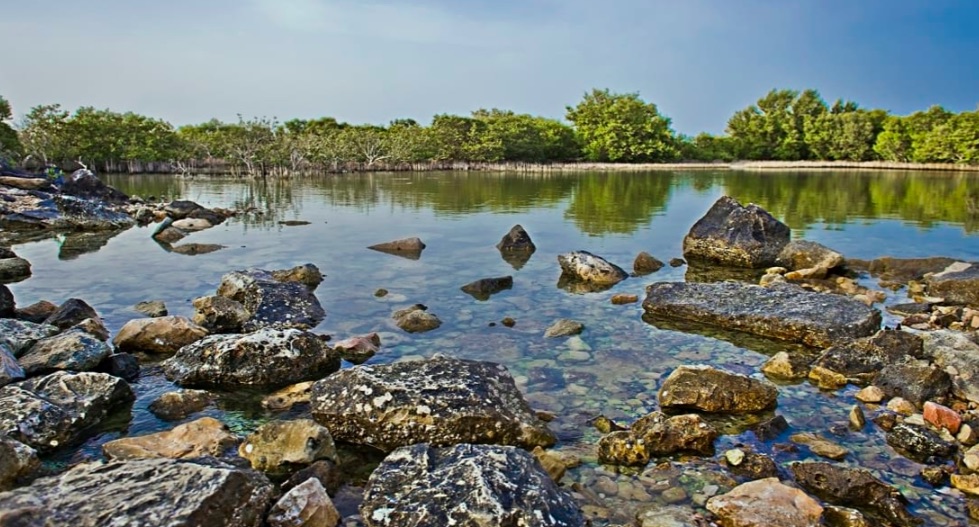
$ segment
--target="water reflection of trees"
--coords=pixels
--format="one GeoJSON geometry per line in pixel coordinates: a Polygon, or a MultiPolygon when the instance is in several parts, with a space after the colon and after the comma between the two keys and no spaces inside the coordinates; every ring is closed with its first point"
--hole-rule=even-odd
{"type": "Polygon", "coordinates": [[[565,218],[570,219],[584,233],[595,236],[610,234],[629,234],[634,232],[642,225],[648,223],[655,213],[661,212],[665,209],[674,181],[674,175],[670,172],[655,172],[646,174],[584,174],[579,177],[571,202],[565,214],[565,218]]]}
{"type": "Polygon", "coordinates": [[[726,176],[725,183],[727,193],[743,202],[753,202],[761,205],[795,229],[804,229],[817,222],[839,225],[858,219],[895,218],[915,223],[926,229],[937,222],[961,223],[969,233],[978,229],[979,221],[979,176],[967,174],[896,172],[854,173],[735,173],[726,176]]]}

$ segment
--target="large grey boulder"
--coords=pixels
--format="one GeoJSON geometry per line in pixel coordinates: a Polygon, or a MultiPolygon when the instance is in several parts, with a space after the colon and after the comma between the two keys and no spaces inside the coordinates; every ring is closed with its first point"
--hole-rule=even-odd
{"type": "Polygon", "coordinates": [[[30,446],[42,452],[56,449],[78,439],[81,434],[114,411],[122,409],[135,398],[130,386],[122,379],[103,373],[70,373],[59,371],[46,376],[31,379],[0,388],[0,433],[30,446]]]}
{"type": "Polygon", "coordinates": [[[776,407],[778,391],[775,385],[767,381],[729,372],[709,366],[680,366],[673,371],[663,383],[658,394],[660,406],[665,409],[694,410],[712,413],[748,413],[768,410],[776,407]]]}
{"type": "Polygon", "coordinates": [[[73,330],[39,340],[29,351],[20,358],[20,363],[27,374],[31,376],[58,370],[77,371],[94,371],[112,352],[111,347],[104,342],[88,334],[78,330],[73,330]]]}
{"type": "Polygon", "coordinates": [[[59,333],[59,329],[54,326],[23,321],[12,319],[0,319],[0,344],[5,344],[15,357],[20,357],[33,347],[40,340],[50,337],[59,333]]]}
{"type": "Polygon", "coordinates": [[[774,265],[780,253],[790,240],[790,229],[762,208],[754,204],[743,206],[734,198],[725,196],[720,198],[702,218],[695,223],[683,241],[683,254],[686,259],[702,261],[730,267],[762,268],[774,265]]]}
{"type": "Polygon", "coordinates": [[[26,374],[24,370],[5,343],[0,342],[0,387],[25,378],[26,374]]]}
{"type": "Polygon", "coordinates": [[[944,298],[947,303],[968,305],[979,308],[979,264],[963,262],[954,262],[940,272],[926,276],[927,291],[929,296],[944,298]]]}
{"type": "Polygon", "coordinates": [[[15,486],[19,479],[28,475],[41,465],[35,449],[0,434],[0,492],[10,490],[15,486]]]}
{"type": "Polygon", "coordinates": [[[179,316],[163,316],[152,318],[144,318],[131,320],[122,327],[113,339],[113,343],[119,351],[130,352],[165,353],[174,353],[182,347],[193,343],[208,335],[208,330],[185,317],[179,316]]]}
{"type": "Polygon", "coordinates": [[[921,333],[924,354],[933,360],[935,364],[945,370],[955,372],[951,375],[952,389],[955,396],[965,399],[975,403],[979,403],[979,345],[965,333],[948,330],[933,331],[921,333]]]}
{"type": "Polygon", "coordinates": [[[658,282],[649,286],[643,306],[647,314],[653,317],[683,320],[749,333],[780,340],[803,343],[815,347],[826,347],[853,339],[872,335],[881,328],[881,312],[858,301],[839,295],[811,292],[790,284],[775,284],[765,287],[733,282],[711,283],[658,282]]]}
{"type": "MultiPolygon", "coordinates": [[[[254,471],[238,469],[212,461],[183,462],[166,459],[140,459],[136,460],[81,464],[58,476],[38,479],[31,486],[0,494],[0,510],[13,517],[21,513],[29,514],[39,525],[70,525],[74,527],[140,527],[152,525],[179,527],[223,526],[228,527],[261,527],[273,493],[273,487],[264,476],[254,471]]],[[[17,525],[6,523],[0,516],[0,525],[17,525]]]]}
{"type": "Polygon", "coordinates": [[[164,373],[168,379],[182,386],[239,386],[278,387],[321,378],[340,369],[339,353],[329,348],[317,335],[297,329],[278,329],[266,328],[247,335],[212,335],[182,348],[173,356],[163,363],[164,373]]]}
{"type": "Polygon", "coordinates": [[[267,520],[270,527],[333,527],[339,524],[341,517],[323,485],[316,477],[310,477],[300,484],[289,489],[270,510],[267,520]]]}
{"type": "Polygon", "coordinates": [[[309,329],[315,327],[325,318],[326,314],[319,301],[307,285],[297,281],[280,281],[269,271],[255,269],[246,271],[235,271],[224,276],[216,294],[238,302],[249,312],[250,317],[242,326],[242,330],[246,332],[268,327],[309,329]]]}
{"type": "Polygon", "coordinates": [[[372,366],[357,366],[334,374],[316,383],[313,388],[311,407],[314,419],[330,430],[335,440],[370,445],[388,451],[400,446],[416,443],[447,445],[459,443],[492,443],[528,447],[553,445],[557,440],[544,423],[533,412],[517,389],[513,379],[505,367],[494,363],[437,356],[429,360],[372,366]]]}
{"type": "Polygon", "coordinates": [[[360,511],[367,527],[391,527],[407,525],[418,527],[439,527],[450,525],[461,527],[508,526],[569,527],[586,525],[586,521],[572,497],[557,486],[531,454],[516,447],[463,444],[439,449],[427,444],[416,444],[393,451],[369,477],[360,511]]]}

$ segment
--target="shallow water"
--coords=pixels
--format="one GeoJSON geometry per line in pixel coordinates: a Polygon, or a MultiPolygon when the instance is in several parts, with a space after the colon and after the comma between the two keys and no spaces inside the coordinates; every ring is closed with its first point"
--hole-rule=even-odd
{"type": "MultiPolygon", "coordinates": [[[[638,508],[677,499],[661,493],[657,482],[669,476],[651,466],[645,471],[620,471],[593,463],[598,434],[587,423],[600,413],[627,424],[657,408],[656,391],[662,378],[680,364],[708,363],[755,376],[768,355],[790,346],[713,332],[681,332],[643,322],[641,304],[612,306],[610,296],[619,293],[639,294],[652,282],[683,280],[687,267],[666,267],[654,275],[626,280],[605,293],[575,294],[558,288],[557,254],[586,249],[630,270],[635,255],[644,250],[664,261],[681,256],[681,240],[693,223],[722,195],[760,204],[793,228],[793,237],[815,240],[856,258],[940,256],[979,259],[979,176],[926,173],[813,173],[656,172],[611,174],[508,174],[462,173],[374,174],[272,181],[177,178],[168,176],[108,177],[108,183],[143,198],[190,199],[208,207],[257,208],[262,214],[248,214],[182,241],[226,246],[224,250],[192,257],[167,251],[149,238],[153,227],[130,229],[111,238],[96,252],[79,251],[72,237],[22,244],[14,250],[33,264],[33,278],[10,286],[19,304],[79,297],[96,307],[113,333],[136,314],[131,307],[141,300],[164,299],[171,314],[192,316],[191,299],[214,292],[224,272],[251,267],[278,269],[311,262],[327,276],[315,292],[329,315],[315,331],[339,338],[378,331],[384,345],[374,364],[439,353],[506,364],[533,407],[558,414],[552,427],[561,439],[558,449],[578,453],[586,463],[564,478],[597,504],[599,525],[608,508],[612,521],[629,521],[638,508]],[[539,250],[518,270],[502,259],[493,245],[518,222],[527,229],[539,250]],[[425,303],[444,323],[437,331],[412,335],[397,329],[390,312],[414,303],[425,303]],[[416,235],[429,245],[417,261],[365,249],[367,245],[416,235]],[[513,275],[513,288],[480,302],[459,289],[475,279],[513,275]],[[543,339],[544,330],[558,318],[574,318],[587,326],[579,338],[543,339]],[[283,220],[306,220],[310,225],[283,226],[283,220]],[[513,329],[498,324],[506,316],[517,320],[513,329]],[[380,287],[391,293],[382,299],[373,295],[380,287]]],[[[718,453],[740,442],[771,455],[781,464],[809,457],[804,448],[792,453],[774,447],[798,430],[823,433],[853,450],[846,463],[870,469],[899,488],[931,526],[965,524],[964,499],[956,490],[934,490],[917,476],[921,466],[896,454],[873,425],[859,433],[843,431],[855,388],[826,393],[805,383],[781,387],[778,411],[793,427],[774,441],[760,443],[736,420],[717,423],[730,433],[718,441],[718,453]]],[[[80,450],[56,457],[57,464],[98,457],[100,444],[123,434],[140,434],[172,427],[145,411],[151,399],[172,387],[148,361],[136,389],[133,419],[110,422],[80,450]]],[[[278,415],[262,411],[255,398],[230,393],[205,413],[219,417],[241,434],[278,415]]],[[[676,460],[672,471],[696,506],[705,485],[727,490],[720,470],[698,460],[676,460]]],[[[889,292],[889,303],[903,300],[904,291],[889,292]]]]}

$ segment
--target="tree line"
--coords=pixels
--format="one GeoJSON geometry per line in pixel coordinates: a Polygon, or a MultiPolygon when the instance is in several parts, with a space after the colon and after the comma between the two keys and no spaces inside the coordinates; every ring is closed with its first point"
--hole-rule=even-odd
{"type": "Polygon", "coordinates": [[[952,113],[939,106],[901,117],[879,109],[867,110],[852,101],[839,100],[830,105],[814,90],[774,90],[729,118],[725,135],[703,133],[691,138],[673,131],[670,119],[636,93],[618,93],[596,89],[586,93],[576,106],[568,106],[564,121],[497,109],[480,109],[467,116],[437,114],[427,126],[410,119],[396,119],[385,126],[348,124],[329,117],[287,120],[239,116],[237,122],[212,121],[176,127],[166,121],[137,114],[85,107],[70,112],[56,104],[35,106],[13,127],[11,105],[0,96],[0,155],[29,168],[86,166],[104,172],[216,172],[249,175],[286,175],[291,173],[450,168],[459,164],[591,162],[650,163],[693,161],[774,160],[786,161],[807,160],[882,161],[979,164],[979,112],[952,113]]]}

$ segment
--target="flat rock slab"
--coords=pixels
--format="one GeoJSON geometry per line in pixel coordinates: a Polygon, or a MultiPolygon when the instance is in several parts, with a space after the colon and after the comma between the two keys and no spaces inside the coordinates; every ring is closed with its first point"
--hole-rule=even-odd
{"type": "Polygon", "coordinates": [[[776,408],[778,391],[775,385],[765,380],[756,379],[707,366],[680,366],[673,371],[663,383],[658,395],[660,407],[679,410],[693,410],[712,413],[746,413],[757,412],[776,408]]]}
{"type": "Polygon", "coordinates": [[[30,517],[34,523],[28,525],[69,525],[75,527],[93,527],[97,526],[132,527],[163,525],[170,527],[212,526],[241,527],[261,527],[272,496],[272,486],[265,477],[251,470],[242,470],[214,463],[214,466],[163,459],[142,459],[129,461],[81,464],[58,476],[36,480],[31,486],[0,494],[0,525],[22,525],[14,522],[8,524],[3,518],[30,517]]]}
{"type": "Polygon", "coordinates": [[[330,430],[335,440],[374,446],[386,451],[402,446],[417,443],[444,445],[460,443],[487,443],[516,445],[528,448],[554,445],[556,438],[543,422],[534,414],[520,393],[506,368],[499,364],[437,356],[429,360],[373,366],[359,366],[341,371],[316,383],[311,400],[314,419],[330,430]]]}
{"type": "Polygon", "coordinates": [[[409,525],[416,527],[440,527],[451,525],[460,527],[509,526],[561,527],[585,526],[587,522],[572,497],[557,486],[531,454],[518,448],[505,446],[464,444],[443,448],[435,448],[425,443],[399,448],[389,455],[370,476],[360,512],[367,527],[391,527],[409,525]]]}
{"type": "Polygon", "coordinates": [[[733,282],[711,283],[658,282],[649,286],[643,306],[647,314],[654,317],[691,321],[754,334],[780,340],[801,343],[816,347],[827,347],[853,339],[873,335],[881,326],[881,312],[858,301],[839,295],[812,292],[787,284],[776,284],[766,287],[733,282]]]}

